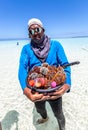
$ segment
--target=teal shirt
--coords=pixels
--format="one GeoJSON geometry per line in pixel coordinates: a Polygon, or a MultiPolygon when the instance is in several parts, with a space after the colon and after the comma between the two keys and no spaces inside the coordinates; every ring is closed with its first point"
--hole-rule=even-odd
{"type": "MultiPolygon", "coordinates": [[[[22,50],[20,58],[19,65],[18,76],[20,84],[23,90],[26,88],[26,80],[28,73],[28,71],[32,69],[35,66],[41,66],[42,63],[41,62],[36,56],[33,51],[30,44],[31,43],[27,44],[22,48],[22,50]]],[[[50,43],[50,49],[47,57],[45,62],[46,62],[50,65],[55,65],[55,66],[67,64],[68,62],[66,55],[62,46],[57,40],[51,40],[50,43]]],[[[70,85],[71,87],[71,71],[70,67],[65,68],[64,70],[66,73],[66,83],[70,85]]]]}

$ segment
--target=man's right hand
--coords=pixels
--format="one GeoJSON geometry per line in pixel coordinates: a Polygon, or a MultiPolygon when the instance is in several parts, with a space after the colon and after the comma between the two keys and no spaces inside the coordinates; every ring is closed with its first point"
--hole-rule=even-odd
{"type": "Polygon", "coordinates": [[[50,96],[48,95],[44,96],[44,94],[41,94],[37,92],[32,93],[31,89],[30,89],[26,87],[24,90],[24,94],[33,102],[41,101],[48,100],[50,96]]]}

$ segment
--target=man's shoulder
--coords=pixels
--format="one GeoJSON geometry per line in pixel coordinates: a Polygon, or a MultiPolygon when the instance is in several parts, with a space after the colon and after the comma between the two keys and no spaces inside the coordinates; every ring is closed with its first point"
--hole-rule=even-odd
{"type": "Polygon", "coordinates": [[[53,45],[59,45],[62,44],[58,41],[60,40],[54,39],[49,40],[52,42],[49,42],[53,45]]]}
{"type": "Polygon", "coordinates": [[[30,48],[30,43],[26,43],[23,47],[23,48],[27,49],[25,48],[30,48]]]}

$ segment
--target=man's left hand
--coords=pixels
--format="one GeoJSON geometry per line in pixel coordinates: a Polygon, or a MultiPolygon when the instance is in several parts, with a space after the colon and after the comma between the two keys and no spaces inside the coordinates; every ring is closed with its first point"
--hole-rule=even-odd
{"type": "Polygon", "coordinates": [[[70,87],[68,84],[64,84],[63,86],[56,91],[54,92],[49,94],[50,96],[50,98],[48,99],[52,100],[56,99],[60,97],[71,88],[70,87]]]}

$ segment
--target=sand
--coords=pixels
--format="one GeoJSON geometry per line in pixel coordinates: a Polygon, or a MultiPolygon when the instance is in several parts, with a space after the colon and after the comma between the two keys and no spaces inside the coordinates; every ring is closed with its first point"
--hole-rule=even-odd
{"type": "MultiPolygon", "coordinates": [[[[49,117],[49,121],[41,125],[36,124],[36,120],[41,116],[36,112],[33,102],[30,101],[23,93],[18,80],[18,71],[19,57],[22,46],[21,45],[17,46],[16,44],[12,45],[7,45],[3,44],[2,47],[0,44],[0,121],[2,126],[2,130],[59,130],[56,119],[53,114],[51,109],[48,103],[46,105],[49,117]]],[[[63,95],[63,108],[66,119],[66,130],[88,130],[88,49],[86,49],[84,44],[83,49],[81,46],[78,48],[74,47],[74,48],[69,47],[71,48],[67,49],[66,47],[66,52],[70,61],[76,61],[76,60],[80,61],[80,64],[71,67],[72,73],[72,85],[71,92],[63,95]]]]}

